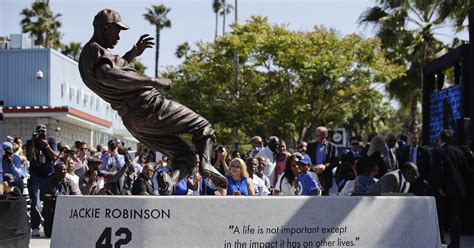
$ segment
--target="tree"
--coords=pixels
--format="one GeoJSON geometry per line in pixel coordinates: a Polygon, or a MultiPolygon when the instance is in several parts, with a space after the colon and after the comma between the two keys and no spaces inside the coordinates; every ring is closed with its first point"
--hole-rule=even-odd
{"type": "Polygon", "coordinates": [[[68,57],[76,61],[78,61],[82,48],[82,46],[80,42],[71,42],[68,44],[63,45],[61,52],[68,57]]]}
{"type": "Polygon", "coordinates": [[[54,14],[50,9],[48,0],[40,1],[42,0],[37,0],[32,3],[31,9],[27,8],[22,10],[20,14],[24,17],[21,21],[22,29],[22,33],[30,33],[35,39],[34,41],[35,45],[39,45],[45,47],[49,47],[57,49],[61,47],[60,39],[62,34],[58,31],[61,26],[61,22],[59,20],[60,14],[54,14]]]}
{"type": "MultiPolygon", "coordinates": [[[[222,143],[246,143],[248,138],[258,134],[265,137],[276,135],[288,141],[308,140],[312,138],[312,130],[319,125],[326,125],[333,128],[343,126],[357,113],[362,112],[373,113],[382,103],[382,95],[372,87],[373,82],[385,83],[401,75],[403,68],[389,63],[384,56],[377,39],[364,39],[357,35],[352,35],[341,37],[333,30],[317,27],[313,31],[306,33],[289,31],[282,27],[269,24],[267,18],[254,17],[244,25],[234,23],[232,27],[233,31],[215,42],[207,43],[197,43],[197,50],[192,50],[182,64],[163,73],[175,83],[170,97],[174,98],[206,117],[213,125],[222,143]],[[233,78],[234,66],[234,53],[238,54],[240,62],[238,82],[233,78]],[[233,128],[238,128],[239,134],[232,132],[233,128]]],[[[367,119],[365,125],[370,126],[373,120],[367,119]]],[[[386,114],[376,112],[382,116],[386,114]]],[[[377,128],[381,125],[372,125],[377,128]]]]}
{"type": "Polygon", "coordinates": [[[442,19],[448,18],[453,19],[455,23],[456,31],[459,32],[467,28],[467,25],[463,25],[468,15],[469,10],[474,7],[474,0],[446,0],[441,2],[441,7],[439,10],[439,14],[442,19]]]}
{"type": "Polygon", "coordinates": [[[397,98],[400,102],[403,109],[409,109],[410,113],[409,122],[409,131],[417,129],[417,106],[421,95],[422,81],[422,66],[445,51],[445,45],[435,37],[437,29],[444,27],[442,23],[444,19],[437,14],[441,7],[440,1],[434,0],[425,0],[421,1],[413,0],[402,0],[398,1],[388,0],[377,0],[378,4],[364,12],[360,18],[360,22],[373,25],[376,29],[376,36],[381,39],[382,45],[387,57],[393,62],[406,67],[406,72],[404,77],[396,78],[387,85],[387,90],[391,96],[397,98]]]}
{"type": "Polygon", "coordinates": [[[226,1],[226,0],[221,0],[221,6],[220,15],[224,16],[223,17],[223,30],[222,35],[225,35],[226,19],[226,15],[230,13],[233,9],[233,7],[231,4],[227,4],[226,1]]]}
{"type": "Polygon", "coordinates": [[[178,45],[177,49],[175,53],[175,54],[177,57],[178,58],[188,58],[188,54],[190,50],[190,47],[188,42],[184,42],[183,44],[178,45]]]}
{"type": "Polygon", "coordinates": [[[214,40],[216,40],[218,35],[218,20],[219,14],[222,8],[222,4],[221,0],[213,0],[212,8],[214,13],[215,13],[215,36],[214,40]]]}
{"type": "Polygon", "coordinates": [[[158,77],[159,69],[159,60],[160,38],[160,33],[162,29],[171,27],[171,21],[167,18],[167,14],[169,13],[171,9],[166,7],[162,4],[158,5],[153,5],[152,8],[147,8],[147,13],[144,14],[144,18],[151,24],[155,26],[156,37],[155,64],[155,77],[158,77]]]}
{"type": "Polygon", "coordinates": [[[145,71],[147,68],[143,63],[142,65],[141,61],[135,58],[135,59],[132,60],[130,64],[131,64],[133,68],[137,71],[137,73],[143,76],[144,74],[145,76],[145,71]]]}

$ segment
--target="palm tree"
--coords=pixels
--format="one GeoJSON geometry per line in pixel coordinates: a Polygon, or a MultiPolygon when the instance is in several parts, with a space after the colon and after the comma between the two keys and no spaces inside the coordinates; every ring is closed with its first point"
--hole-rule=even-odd
{"type": "Polygon", "coordinates": [[[467,27],[464,23],[464,22],[467,17],[469,10],[474,7],[474,0],[452,0],[448,1],[442,1],[441,7],[439,11],[439,13],[440,17],[444,18],[448,18],[448,17],[455,21],[456,31],[459,32],[463,30],[467,27]]]}
{"type": "Polygon", "coordinates": [[[188,42],[184,42],[183,44],[178,45],[177,49],[175,53],[175,55],[179,58],[183,58],[183,57],[187,59],[188,58],[188,54],[190,50],[190,47],[188,42]]]}
{"type": "Polygon", "coordinates": [[[435,37],[435,31],[440,28],[445,27],[442,25],[443,19],[437,13],[440,8],[440,1],[434,0],[425,0],[421,1],[413,0],[402,0],[398,1],[386,0],[378,0],[377,6],[370,8],[360,16],[360,23],[371,24],[376,28],[376,36],[381,39],[382,46],[388,58],[395,63],[406,66],[407,70],[406,75],[390,82],[387,86],[388,93],[399,100],[403,108],[409,108],[410,112],[409,123],[410,132],[416,130],[418,125],[416,120],[417,112],[417,105],[421,95],[422,81],[422,66],[431,60],[439,53],[444,52],[445,45],[435,37]]]}
{"type": "Polygon", "coordinates": [[[160,33],[162,29],[171,27],[171,21],[167,18],[167,14],[169,13],[171,9],[161,4],[159,5],[152,5],[152,8],[147,8],[147,13],[144,14],[145,19],[150,22],[150,24],[154,25],[156,29],[156,34],[155,67],[155,77],[158,77],[159,59],[160,37],[160,33]]]}
{"type": "Polygon", "coordinates": [[[59,20],[60,14],[53,14],[49,6],[49,0],[42,1],[40,0],[36,0],[32,5],[31,9],[27,8],[23,9],[20,14],[24,17],[21,21],[22,29],[22,33],[29,33],[35,37],[35,45],[40,45],[46,47],[51,47],[56,49],[61,47],[60,39],[62,34],[58,31],[61,26],[61,22],[59,20]]]}
{"type": "Polygon", "coordinates": [[[70,42],[69,44],[65,44],[63,47],[61,52],[68,57],[74,60],[78,61],[82,48],[82,46],[80,42],[70,42]]]}
{"type": "Polygon", "coordinates": [[[223,31],[222,35],[225,35],[226,19],[226,15],[230,13],[233,9],[233,6],[231,4],[227,4],[226,1],[227,0],[221,0],[221,4],[220,15],[224,16],[223,17],[223,31]]]}
{"type": "Polygon", "coordinates": [[[215,14],[215,40],[217,39],[218,31],[218,17],[221,10],[222,6],[221,0],[213,0],[213,2],[212,7],[215,14]]]}

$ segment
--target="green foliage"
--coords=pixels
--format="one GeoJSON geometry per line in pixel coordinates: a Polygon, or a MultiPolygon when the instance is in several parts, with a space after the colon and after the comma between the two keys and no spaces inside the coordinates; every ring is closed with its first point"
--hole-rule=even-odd
{"type": "Polygon", "coordinates": [[[61,23],[59,20],[60,14],[54,14],[50,8],[48,0],[37,0],[32,3],[31,8],[26,8],[21,11],[20,15],[24,18],[21,20],[22,30],[23,33],[29,33],[35,37],[35,45],[40,45],[44,47],[49,47],[57,49],[61,47],[60,38],[61,40],[61,34],[58,29],[61,27],[61,23]]]}
{"type": "Polygon", "coordinates": [[[63,45],[61,51],[63,54],[76,61],[80,60],[79,59],[82,48],[82,46],[80,42],[71,42],[68,44],[63,45]]]}
{"type": "MultiPolygon", "coordinates": [[[[314,128],[319,125],[325,125],[331,128],[343,126],[372,126],[378,128],[374,121],[383,122],[383,116],[387,113],[375,111],[382,105],[382,95],[372,87],[374,82],[386,83],[402,75],[403,68],[389,63],[380,48],[378,39],[365,39],[357,35],[340,36],[335,31],[319,27],[308,33],[290,32],[283,27],[269,24],[267,18],[253,17],[245,25],[233,24],[231,33],[211,43],[198,43],[196,50],[191,51],[183,64],[164,73],[174,84],[171,97],[190,107],[207,118],[217,131],[220,143],[246,143],[248,138],[258,134],[265,137],[276,135],[286,140],[290,145],[302,139],[308,140],[312,138],[314,128]],[[239,81],[234,80],[234,51],[239,55],[239,81]],[[359,113],[363,113],[364,120],[353,117],[359,113]],[[369,119],[373,116],[380,116],[379,120],[369,119]],[[232,132],[236,128],[240,131],[238,135],[232,132]]],[[[385,105],[385,109],[391,108],[385,105]]]]}
{"type": "Polygon", "coordinates": [[[178,46],[176,51],[175,54],[177,57],[178,58],[187,58],[188,56],[189,50],[190,52],[190,47],[188,42],[185,42],[179,45],[178,46]]]}
{"type": "Polygon", "coordinates": [[[438,14],[441,9],[441,1],[433,0],[378,0],[377,5],[369,9],[361,15],[360,20],[361,23],[369,24],[375,26],[377,38],[380,38],[382,46],[386,55],[392,62],[405,67],[406,71],[405,76],[396,78],[388,83],[387,90],[390,95],[400,101],[402,107],[402,111],[410,110],[410,129],[417,129],[417,123],[416,119],[418,102],[421,98],[421,82],[422,66],[434,58],[446,52],[447,50],[445,45],[435,37],[435,31],[440,28],[444,27],[443,22],[444,18],[438,14]]]}
{"type": "Polygon", "coordinates": [[[142,65],[141,61],[135,58],[135,59],[132,60],[130,64],[131,64],[131,65],[138,73],[139,74],[143,76],[144,74],[145,76],[145,71],[147,68],[143,63],[142,65]]]}
{"type": "Polygon", "coordinates": [[[152,8],[146,8],[147,12],[143,15],[146,20],[150,22],[150,24],[154,25],[158,28],[156,29],[170,28],[171,26],[171,21],[167,18],[167,14],[171,11],[171,9],[162,4],[158,5],[153,5],[152,8]]]}
{"type": "Polygon", "coordinates": [[[455,25],[456,31],[460,32],[468,27],[467,25],[464,25],[466,19],[468,15],[468,11],[474,6],[474,0],[441,0],[441,6],[439,12],[440,17],[444,19],[444,18],[448,18],[454,21],[455,25]]]}

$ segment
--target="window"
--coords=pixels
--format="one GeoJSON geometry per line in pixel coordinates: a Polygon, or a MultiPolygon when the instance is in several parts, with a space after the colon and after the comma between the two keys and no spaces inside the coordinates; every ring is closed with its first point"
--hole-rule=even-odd
{"type": "Polygon", "coordinates": [[[95,95],[91,95],[90,104],[90,109],[93,109],[93,107],[96,101],[95,95]]]}
{"type": "Polygon", "coordinates": [[[90,93],[85,92],[87,93],[85,93],[84,102],[84,107],[87,107],[88,103],[89,104],[91,97],[90,93]]]}
{"type": "Polygon", "coordinates": [[[100,98],[96,98],[96,111],[99,111],[101,104],[101,99],[100,98]]]}
{"type": "Polygon", "coordinates": [[[85,101],[83,100],[84,98],[84,92],[82,89],[78,91],[77,98],[77,104],[81,104],[82,101],[85,101]]]}
{"type": "Polygon", "coordinates": [[[64,98],[69,94],[69,87],[70,87],[68,83],[63,83],[62,86],[61,97],[64,98]]]}
{"type": "Polygon", "coordinates": [[[70,89],[70,101],[72,102],[75,97],[76,99],[77,94],[77,90],[76,86],[71,86],[70,89]]]}

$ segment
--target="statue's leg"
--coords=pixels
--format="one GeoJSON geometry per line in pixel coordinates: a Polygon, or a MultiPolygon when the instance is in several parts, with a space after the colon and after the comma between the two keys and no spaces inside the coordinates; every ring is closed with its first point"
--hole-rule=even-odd
{"type": "MultiPolygon", "coordinates": [[[[175,166],[173,169],[181,171],[178,179],[190,176],[195,164],[196,158],[192,150],[186,142],[182,140],[179,136],[186,133],[193,134],[193,140],[201,160],[201,165],[200,170],[203,176],[209,177],[217,186],[226,188],[227,184],[226,178],[219,173],[210,163],[210,155],[215,138],[214,131],[211,127],[210,123],[204,118],[185,106],[172,100],[165,99],[159,110],[150,112],[152,114],[142,115],[136,114],[141,111],[130,111],[130,114],[125,115],[121,115],[125,125],[132,135],[151,149],[156,150],[171,158],[175,166]]],[[[174,183],[173,177],[169,180],[174,183]]],[[[165,181],[169,179],[163,178],[165,181]]]]}
{"type": "Polygon", "coordinates": [[[172,161],[172,166],[171,173],[159,173],[157,177],[159,188],[158,190],[161,195],[171,195],[173,188],[181,179],[189,177],[191,175],[192,169],[196,161],[196,157],[190,146],[183,140],[179,136],[175,135],[152,133],[148,133],[145,135],[141,135],[134,130],[129,129],[130,133],[146,146],[153,150],[161,152],[165,156],[169,157],[172,161]]]}
{"type": "Polygon", "coordinates": [[[192,169],[196,162],[196,157],[194,153],[187,143],[178,136],[174,135],[152,135],[155,139],[153,143],[149,142],[146,138],[144,144],[149,146],[151,149],[155,149],[162,152],[171,159],[172,165],[171,174],[163,173],[158,174],[158,183],[161,188],[158,189],[161,195],[167,195],[171,194],[174,187],[181,179],[191,177],[192,169]]]}
{"type": "Polygon", "coordinates": [[[216,138],[213,130],[210,124],[194,133],[193,142],[195,144],[197,152],[200,157],[200,174],[205,177],[211,179],[214,184],[219,187],[223,188],[227,188],[227,180],[211,163],[211,155],[212,151],[216,138]]]}

